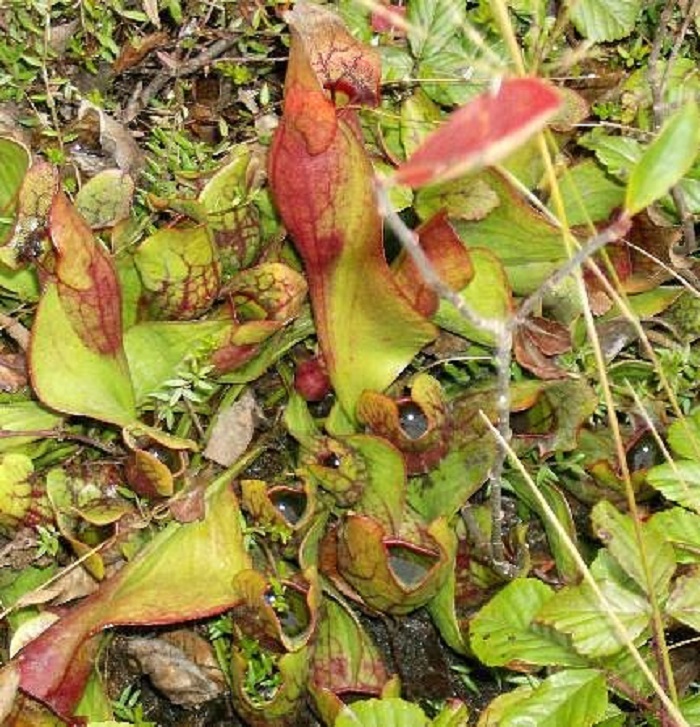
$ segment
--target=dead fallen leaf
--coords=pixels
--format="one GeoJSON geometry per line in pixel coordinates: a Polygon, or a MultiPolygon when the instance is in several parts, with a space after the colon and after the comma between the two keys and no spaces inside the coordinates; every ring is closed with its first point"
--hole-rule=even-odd
{"type": "Polygon", "coordinates": [[[12,711],[18,691],[20,679],[20,674],[16,663],[12,662],[3,667],[0,671],[0,724],[2,724],[12,711]]]}
{"type": "Polygon", "coordinates": [[[559,367],[554,360],[555,356],[571,350],[572,342],[569,330],[559,322],[539,317],[528,318],[516,331],[514,338],[514,353],[519,364],[543,380],[563,378],[567,376],[567,372],[559,367]]]}
{"type": "Polygon", "coordinates": [[[0,353],[0,391],[8,393],[15,393],[27,385],[28,381],[28,377],[26,357],[23,353],[0,353]]]}
{"type": "Polygon", "coordinates": [[[120,74],[129,69],[137,65],[152,51],[163,47],[169,40],[168,33],[161,31],[137,39],[133,38],[123,45],[119,56],[114,64],[114,70],[115,74],[120,74]]]}
{"type": "Polygon", "coordinates": [[[228,467],[241,457],[248,447],[253,437],[257,415],[257,405],[253,394],[247,389],[243,394],[234,404],[220,412],[213,427],[209,440],[203,454],[207,458],[223,466],[228,467]]]}
{"type": "Polygon", "coordinates": [[[18,602],[18,606],[23,607],[42,604],[51,602],[55,605],[60,605],[84,597],[97,590],[98,583],[84,568],[78,567],[70,570],[49,585],[32,591],[24,595],[18,602]]]}
{"type": "Polygon", "coordinates": [[[79,20],[75,19],[68,22],[50,28],[49,39],[48,43],[49,47],[59,58],[63,56],[68,48],[70,42],[79,26],[79,20]]]}
{"type": "Polygon", "coordinates": [[[211,647],[207,641],[194,633],[182,630],[159,638],[129,638],[126,647],[126,653],[138,663],[140,669],[147,674],[155,687],[174,704],[183,705],[196,705],[214,699],[227,691],[225,679],[218,666],[211,647]]]}
{"type": "Polygon", "coordinates": [[[81,124],[93,124],[99,128],[99,138],[100,144],[105,153],[111,156],[119,169],[136,177],[144,164],[144,158],[143,153],[128,129],[102,110],[86,101],[83,101],[78,114],[81,124]]]}
{"type": "Polygon", "coordinates": [[[205,513],[204,488],[200,486],[184,493],[178,493],[177,497],[170,500],[169,507],[171,513],[175,520],[181,523],[193,522],[202,519],[205,513]]]}

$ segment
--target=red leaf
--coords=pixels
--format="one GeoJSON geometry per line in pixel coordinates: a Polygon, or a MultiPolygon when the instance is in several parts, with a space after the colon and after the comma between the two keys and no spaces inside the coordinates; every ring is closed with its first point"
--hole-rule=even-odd
{"type": "Polygon", "coordinates": [[[495,164],[519,146],[529,137],[541,129],[560,107],[562,98],[553,87],[536,78],[518,78],[503,81],[497,90],[483,93],[453,113],[442,126],[432,133],[411,157],[396,169],[393,181],[413,188],[454,178],[474,169],[495,164]]]}
{"type": "MultiPolygon", "coordinates": [[[[473,277],[473,268],[467,249],[448,220],[446,212],[443,210],[421,225],[416,232],[423,251],[444,283],[457,292],[462,290],[473,277]]],[[[435,313],[439,304],[438,295],[429,287],[411,257],[403,250],[392,266],[397,284],[416,310],[428,317],[435,313]]]]}

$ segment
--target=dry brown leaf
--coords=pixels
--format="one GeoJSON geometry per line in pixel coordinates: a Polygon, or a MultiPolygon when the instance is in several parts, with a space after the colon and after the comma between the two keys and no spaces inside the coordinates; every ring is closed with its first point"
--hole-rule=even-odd
{"type": "Polygon", "coordinates": [[[228,467],[241,457],[247,449],[253,437],[257,415],[257,404],[252,393],[248,389],[235,403],[226,409],[219,412],[203,455],[218,464],[228,467]]]}
{"type": "Polygon", "coordinates": [[[14,661],[4,666],[0,671],[0,724],[2,724],[12,711],[16,699],[20,681],[20,676],[18,664],[14,661]]]}
{"type": "Polygon", "coordinates": [[[91,124],[99,129],[99,139],[102,150],[113,159],[118,168],[136,178],[144,163],[144,154],[127,128],[99,108],[84,100],[79,110],[79,118],[82,125],[91,124]]]}
{"type": "Polygon", "coordinates": [[[196,705],[216,698],[227,691],[225,679],[218,666],[210,645],[207,641],[191,632],[179,631],[160,638],[129,638],[126,648],[127,654],[136,661],[143,672],[148,675],[155,687],[174,704],[183,705],[196,705]]]}
{"type": "Polygon", "coordinates": [[[17,605],[23,607],[51,602],[56,606],[89,595],[98,589],[98,582],[82,567],[73,568],[45,587],[31,591],[20,598],[17,605]]]}
{"type": "Polygon", "coordinates": [[[114,73],[119,74],[137,65],[152,51],[163,47],[169,40],[168,33],[161,31],[136,39],[131,39],[123,45],[119,56],[114,63],[114,73]]]}

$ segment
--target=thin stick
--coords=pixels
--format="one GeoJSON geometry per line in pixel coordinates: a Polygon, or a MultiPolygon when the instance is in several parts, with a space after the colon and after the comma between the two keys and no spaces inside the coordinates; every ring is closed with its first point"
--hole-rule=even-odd
{"type": "Polygon", "coordinates": [[[642,672],[670,715],[676,722],[679,727],[689,727],[688,723],[662,687],[639,652],[624,625],[615,612],[596,582],[577,548],[560,522],[557,516],[508,442],[502,439],[499,432],[482,410],[480,414],[486,425],[506,453],[512,464],[517,468],[529,487],[533,496],[547,516],[548,520],[557,533],[580,572],[583,580],[591,590],[614,631],[616,636],[626,647],[637,665],[642,672]]]}

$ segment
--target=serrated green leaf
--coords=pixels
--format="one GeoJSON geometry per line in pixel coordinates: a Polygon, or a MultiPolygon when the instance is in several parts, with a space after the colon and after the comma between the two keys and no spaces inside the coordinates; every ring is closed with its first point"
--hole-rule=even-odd
{"type": "Polygon", "coordinates": [[[674,549],[677,562],[687,564],[700,562],[700,515],[679,507],[675,507],[654,514],[648,523],[648,527],[654,529],[666,540],[671,543],[674,549]]]}
{"type": "Polygon", "coordinates": [[[600,672],[590,669],[560,671],[545,680],[528,696],[504,712],[500,727],[559,727],[563,725],[570,727],[587,727],[594,724],[604,716],[608,701],[605,679],[600,672]]]}
{"type": "MultiPolygon", "coordinates": [[[[624,644],[618,637],[602,609],[590,586],[583,584],[562,589],[544,605],[536,617],[537,622],[548,626],[570,637],[576,650],[583,655],[597,658],[613,654],[623,648],[624,644]]],[[[640,635],[648,625],[650,618],[650,606],[645,599],[611,580],[604,580],[598,584],[610,606],[611,611],[622,622],[632,640],[640,635]]]]}
{"type": "Polygon", "coordinates": [[[593,160],[589,159],[568,169],[562,176],[559,182],[561,196],[564,202],[564,210],[568,223],[573,226],[586,224],[608,218],[613,210],[621,206],[624,200],[624,187],[612,178],[593,160]]]}
{"type": "Polygon", "coordinates": [[[624,570],[644,592],[664,596],[668,591],[670,581],[676,566],[672,546],[653,529],[642,526],[642,545],[638,542],[633,522],[630,516],[620,513],[613,505],[606,501],[601,501],[593,508],[592,515],[593,528],[598,536],[607,546],[609,551],[624,570]],[[647,562],[649,582],[643,566],[643,556],[647,562]]]}
{"type": "Polygon", "coordinates": [[[409,29],[408,34],[409,44],[414,57],[420,59],[438,54],[451,42],[464,25],[466,20],[465,5],[461,0],[414,0],[408,5],[407,21],[409,29]]]}
{"type": "Polygon", "coordinates": [[[627,190],[625,205],[626,212],[630,215],[637,213],[665,194],[691,167],[697,155],[700,142],[700,112],[695,101],[686,104],[667,120],[659,133],[630,174],[627,190]]]}
{"type": "Polygon", "coordinates": [[[571,5],[571,19],[577,29],[586,39],[597,42],[607,42],[623,38],[631,33],[642,6],[641,0],[579,0],[571,5]]]}
{"type": "Polygon", "coordinates": [[[696,409],[689,415],[682,419],[675,421],[669,428],[667,436],[668,444],[676,455],[691,460],[700,461],[700,409],[696,409]]]}
{"type": "Polygon", "coordinates": [[[597,159],[610,174],[620,179],[627,179],[631,170],[640,160],[645,149],[640,142],[633,138],[617,136],[601,132],[597,129],[578,140],[579,145],[594,152],[597,159]]]}
{"type": "Polygon", "coordinates": [[[696,574],[685,576],[680,576],[676,581],[672,592],[666,605],[666,613],[673,618],[697,631],[700,631],[700,575],[696,574]]]}
{"type": "Polygon", "coordinates": [[[359,702],[344,708],[335,721],[334,727],[429,727],[430,722],[421,709],[416,705],[399,698],[390,698],[382,700],[372,699],[359,702]]]}
{"type": "Polygon", "coordinates": [[[585,664],[584,660],[554,634],[533,628],[532,622],[536,615],[554,595],[554,591],[540,581],[533,579],[517,579],[506,586],[477,613],[470,624],[470,644],[476,656],[487,666],[529,665],[533,666],[550,665],[580,666],[585,664]]]}
{"type": "Polygon", "coordinates": [[[653,467],[647,475],[647,482],[662,494],[667,499],[700,514],[700,463],[688,460],[682,460],[672,463],[666,463],[653,467]]]}

